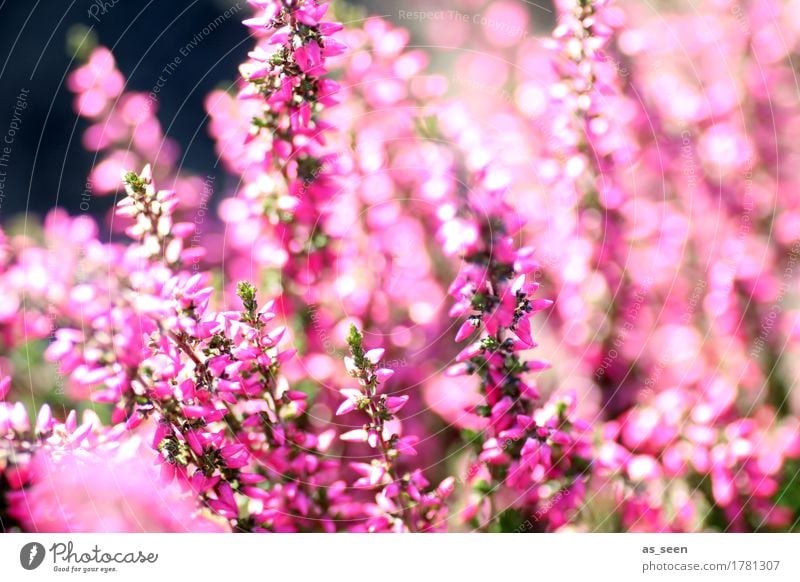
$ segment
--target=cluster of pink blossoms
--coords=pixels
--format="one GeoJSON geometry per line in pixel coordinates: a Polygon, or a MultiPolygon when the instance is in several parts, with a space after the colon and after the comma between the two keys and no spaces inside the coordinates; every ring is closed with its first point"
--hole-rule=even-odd
{"type": "MultiPolygon", "coordinates": [[[[326,149],[325,138],[330,126],[321,116],[325,108],[335,105],[339,84],[326,77],[326,60],[343,52],[346,48],[332,36],[342,29],[341,25],[323,20],[328,4],[305,2],[257,2],[257,16],[244,21],[259,41],[240,68],[242,82],[237,98],[246,116],[245,138],[226,122],[211,129],[219,136],[221,156],[242,178],[243,195],[223,209],[223,219],[241,231],[235,238],[264,267],[275,266],[282,270],[284,285],[291,303],[292,294],[300,294],[306,302],[314,302],[313,285],[333,260],[328,240],[337,234],[328,228],[333,200],[339,188],[340,162],[334,152],[326,149]]],[[[220,111],[222,95],[210,100],[211,112],[220,111]]]]}
{"type": "Polygon", "coordinates": [[[250,0],[252,46],[231,92],[215,91],[206,98],[210,133],[233,186],[216,201],[198,176],[176,167],[178,148],[160,126],[155,95],[129,90],[108,49],[96,47],[68,79],[77,114],[89,122],[83,145],[99,157],[84,189],[91,194],[122,193],[103,240],[96,220],[53,209],[40,228],[21,234],[10,224],[0,237],[0,527],[7,531],[250,531],[254,532],[611,531],[794,531],[800,518],[800,403],[795,390],[800,272],[800,200],[790,162],[800,154],[794,134],[800,123],[792,63],[800,49],[795,3],[773,0],[700,2],[697,13],[665,8],[656,13],[632,0],[558,0],[553,34],[536,33],[525,4],[511,0],[455,3],[480,17],[414,30],[434,49],[409,48],[410,30],[314,0],[250,0]]]}

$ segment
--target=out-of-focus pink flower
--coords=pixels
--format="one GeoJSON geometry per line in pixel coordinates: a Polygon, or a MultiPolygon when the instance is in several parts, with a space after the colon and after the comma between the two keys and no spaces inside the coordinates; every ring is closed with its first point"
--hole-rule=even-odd
{"type": "Polygon", "coordinates": [[[46,452],[42,451],[35,456],[32,469],[35,476],[35,485],[15,493],[10,512],[30,532],[220,532],[229,530],[226,523],[211,518],[209,513],[198,508],[193,496],[189,495],[175,483],[165,485],[160,479],[154,464],[155,456],[147,451],[135,437],[116,450],[46,452]]]}

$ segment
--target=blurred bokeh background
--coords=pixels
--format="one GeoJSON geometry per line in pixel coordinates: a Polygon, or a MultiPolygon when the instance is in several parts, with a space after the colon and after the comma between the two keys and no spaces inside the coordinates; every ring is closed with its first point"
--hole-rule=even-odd
{"type": "MultiPolygon", "coordinates": [[[[0,121],[4,126],[11,119],[19,91],[28,90],[28,107],[23,114],[6,177],[5,198],[0,209],[0,222],[6,222],[14,215],[33,213],[41,215],[55,205],[78,213],[86,178],[96,159],[82,147],[80,139],[85,123],[73,112],[72,96],[64,84],[68,73],[76,67],[74,42],[88,37],[111,49],[132,91],[152,91],[165,66],[181,55],[182,48],[187,53],[160,89],[158,116],[167,134],[181,145],[181,165],[204,175],[214,175],[220,185],[223,177],[205,127],[204,97],[217,85],[229,86],[249,45],[246,29],[240,23],[249,7],[245,0],[187,0],[180,2],[148,0],[50,0],[34,3],[0,0],[0,121]],[[214,33],[197,36],[200,31],[211,25],[214,33]],[[235,9],[233,16],[221,16],[235,9]]],[[[405,12],[454,9],[447,1],[408,0],[400,3],[389,0],[355,0],[348,3],[371,15],[381,15],[412,30],[412,44],[426,45],[436,32],[424,29],[427,23],[403,17],[405,12]]],[[[522,1],[529,13],[528,27],[538,32],[553,25],[552,0],[522,1]]],[[[479,16],[486,0],[476,0],[458,3],[459,12],[479,16]]],[[[92,204],[91,213],[100,214],[114,203],[110,196],[92,204]]],[[[466,27],[462,34],[481,34],[481,26],[466,27]]],[[[442,45],[447,45],[446,30],[442,30],[442,45]]]]}

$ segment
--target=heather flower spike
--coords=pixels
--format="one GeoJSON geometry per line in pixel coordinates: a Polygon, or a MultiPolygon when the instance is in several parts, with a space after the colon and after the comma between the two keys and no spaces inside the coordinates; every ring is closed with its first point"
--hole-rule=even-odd
{"type": "Polygon", "coordinates": [[[397,434],[390,426],[400,426],[396,415],[405,405],[409,399],[408,395],[391,396],[383,392],[383,382],[392,374],[386,374],[387,369],[379,367],[385,351],[380,348],[365,350],[363,334],[352,324],[346,340],[352,356],[346,357],[348,374],[359,383],[360,388],[340,390],[346,399],[339,407],[337,414],[359,411],[365,418],[363,426],[341,435],[342,440],[349,442],[364,442],[379,455],[369,463],[354,463],[353,468],[362,476],[355,485],[377,489],[376,503],[382,510],[382,515],[370,521],[369,527],[374,531],[380,528],[387,528],[393,531],[423,531],[442,526],[434,521],[440,515],[445,496],[438,491],[426,492],[427,482],[419,472],[407,473],[400,470],[400,457],[417,455],[413,445],[418,441],[414,436],[397,434]]]}

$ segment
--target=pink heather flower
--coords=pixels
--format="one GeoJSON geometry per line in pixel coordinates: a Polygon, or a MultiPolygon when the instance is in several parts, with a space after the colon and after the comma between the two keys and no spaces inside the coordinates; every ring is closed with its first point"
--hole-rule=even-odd
{"type": "Polygon", "coordinates": [[[294,57],[298,65],[303,72],[309,75],[318,75],[324,73],[325,71],[322,65],[322,52],[318,44],[314,40],[307,45],[300,47],[295,50],[294,57]]]}
{"type": "Polygon", "coordinates": [[[346,400],[342,402],[336,412],[337,416],[351,412],[360,406],[358,405],[365,400],[361,391],[357,389],[343,389],[339,392],[346,397],[346,400]]]}
{"type": "Polygon", "coordinates": [[[11,377],[5,377],[0,380],[0,400],[4,400],[8,394],[10,390],[11,384],[11,377]]]}

